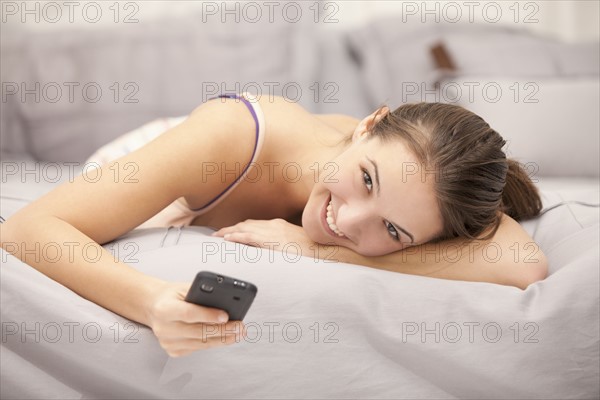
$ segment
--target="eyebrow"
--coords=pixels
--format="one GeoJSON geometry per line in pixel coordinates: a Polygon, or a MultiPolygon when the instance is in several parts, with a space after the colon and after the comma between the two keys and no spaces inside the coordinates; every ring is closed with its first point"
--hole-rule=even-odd
{"type": "MultiPolygon", "coordinates": [[[[375,178],[377,185],[377,195],[379,198],[380,194],[380,190],[381,188],[379,178],[378,167],[375,161],[370,158],[366,156],[367,160],[373,165],[375,173],[375,178]]],[[[411,239],[411,243],[414,243],[414,238],[412,234],[407,231],[397,224],[392,221],[388,221],[390,222],[398,229],[401,231],[411,239]]]]}

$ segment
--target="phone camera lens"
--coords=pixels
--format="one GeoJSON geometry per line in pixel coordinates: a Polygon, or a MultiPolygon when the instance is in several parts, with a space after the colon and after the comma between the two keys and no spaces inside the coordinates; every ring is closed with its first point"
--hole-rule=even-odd
{"type": "Polygon", "coordinates": [[[214,290],[214,287],[208,284],[204,283],[202,283],[200,287],[201,290],[205,292],[210,293],[214,290]]]}
{"type": "Polygon", "coordinates": [[[223,277],[222,276],[218,276],[217,278],[217,282],[220,283],[224,282],[223,281],[223,277]]]}
{"type": "Polygon", "coordinates": [[[242,281],[239,281],[235,280],[234,282],[234,286],[240,289],[245,289],[246,287],[246,283],[242,281]]]}

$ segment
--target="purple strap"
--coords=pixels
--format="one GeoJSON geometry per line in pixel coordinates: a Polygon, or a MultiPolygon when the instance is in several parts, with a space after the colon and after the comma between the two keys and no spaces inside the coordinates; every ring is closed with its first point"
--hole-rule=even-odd
{"type": "Polygon", "coordinates": [[[257,116],[251,104],[248,100],[241,96],[236,94],[224,94],[216,97],[210,98],[206,101],[221,98],[233,98],[237,99],[242,100],[249,110],[255,122],[256,127],[255,134],[255,144],[252,155],[251,162],[247,165],[239,176],[222,192],[220,194],[205,205],[201,207],[196,209],[191,210],[195,212],[205,209],[217,201],[231,189],[235,185],[240,181],[245,174],[254,159],[258,147],[259,131],[259,121],[257,116]]]}

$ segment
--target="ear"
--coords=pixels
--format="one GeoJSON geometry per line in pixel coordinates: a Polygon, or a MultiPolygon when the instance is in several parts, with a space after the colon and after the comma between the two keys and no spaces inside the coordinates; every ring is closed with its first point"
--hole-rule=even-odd
{"type": "Polygon", "coordinates": [[[391,111],[387,106],[383,106],[376,110],[371,114],[362,120],[357,126],[353,134],[352,141],[355,142],[370,135],[372,127],[378,122],[386,115],[391,111]]]}

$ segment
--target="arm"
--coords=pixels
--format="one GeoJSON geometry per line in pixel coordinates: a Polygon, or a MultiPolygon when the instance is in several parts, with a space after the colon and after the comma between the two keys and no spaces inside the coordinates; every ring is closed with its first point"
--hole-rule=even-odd
{"type": "Polygon", "coordinates": [[[366,257],[344,247],[337,249],[336,257],[339,261],[363,265],[385,270],[444,279],[487,282],[518,287],[524,289],[530,284],[543,279],[547,276],[547,259],[539,247],[517,222],[508,216],[503,215],[500,227],[494,236],[488,240],[478,240],[470,242],[463,239],[454,239],[432,244],[426,244],[409,248],[402,251],[379,257],[366,257]]]}
{"type": "Polygon", "coordinates": [[[289,223],[281,219],[266,221],[249,220],[219,230],[213,235],[223,237],[227,240],[281,250],[286,243],[295,243],[300,246],[305,256],[372,267],[397,272],[444,279],[487,282],[518,287],[524,289],[530,284],[545,278],[547,274],[547,261],[545,256],[533,240],[518,223],[504,213],[500,225],[494,236],[488,240],[467,241],[459,238],[435,243],[411,247],[398,252],[376,257],[363,256],[345,247],[320,245],[314,242],[309,238],[301,227],[289,223]],[[273,238],[277,238],[278,246],[273,246],[273,238]]]}
{"type": "MultiPolygon", "coordinates": [[[[93,183],[82,176],[64,184],[20,210],[0,226],[0,243],[2,248],[49,277],[89,300],[125,317],[152,327],[157,336],[165,335],[171,341],[178,325],[201,322],[217,322],[220,311],[194,305],[184,302],[185,288],[181,285],[176,287],[141,273],[115,258],[101,246],[141,224],[176,199],[183,196],[203,204],[222,191],[230,182],[220,180],[220,173],[203,181],[189,178],[202,176],[202,162],[236,163],[249,160],[253,143],[254,124],[244,105],[234,101],[206,103],[194,111],[187,120],[136,151],[101,168],[101,178],[93,183]],[[25,249],[39,249],[51,243],[58,246],[62,255],[58,260],[46,260],[37,252],[26,252],[25,249]],[[134,165],[137,173],[125,180],[126,173],[119,174],[121,179],[115,179],[114,169],[118,166],[134,165]],[[229,146],[234,141],[238,146],[229,146]]],[[[179,335],[191,333],[187,330],[179,329],[179,335]]]]}

